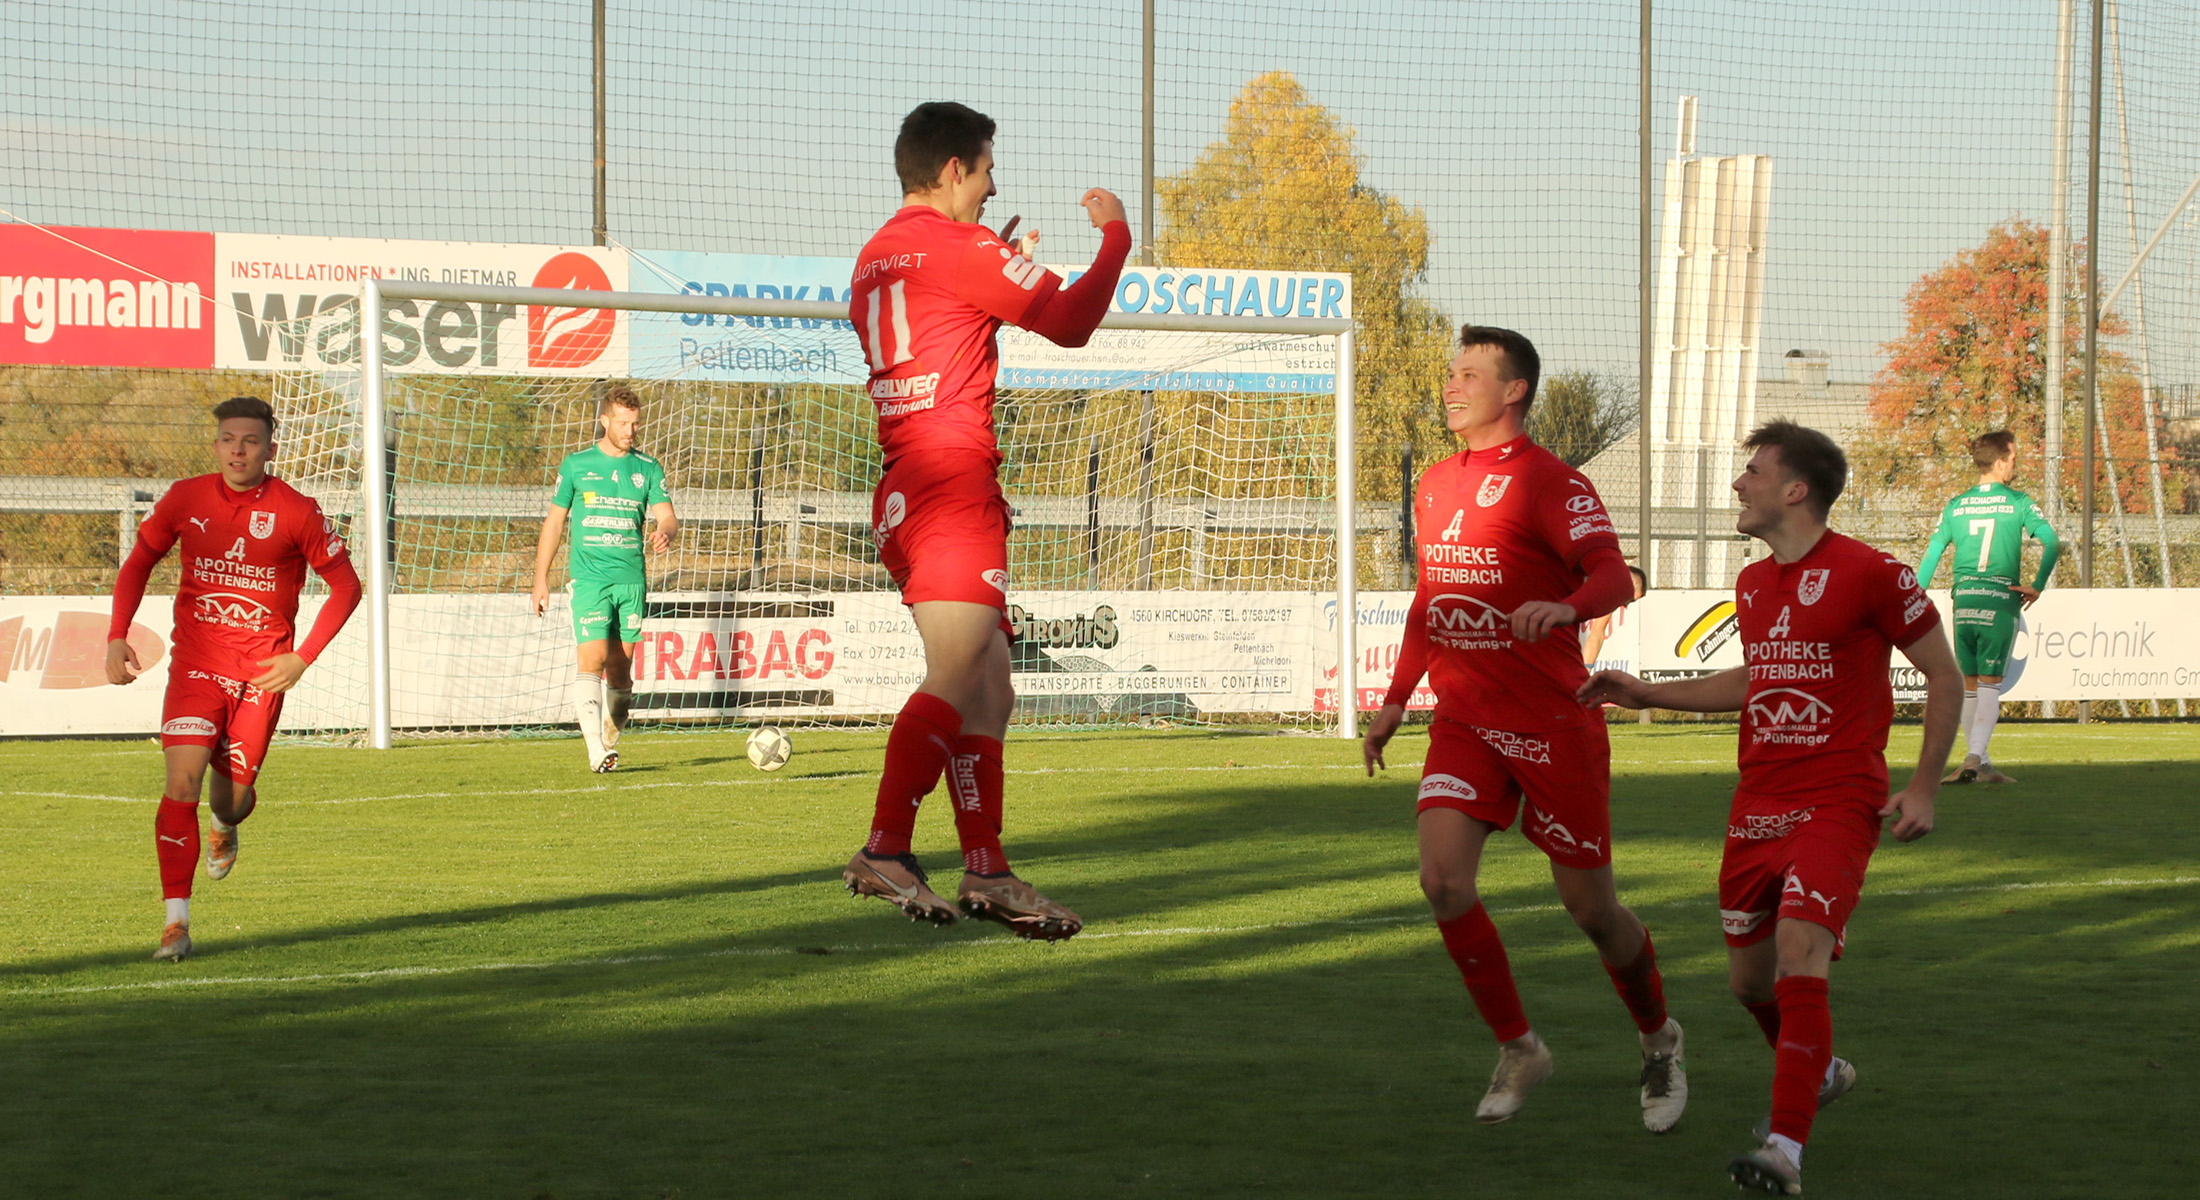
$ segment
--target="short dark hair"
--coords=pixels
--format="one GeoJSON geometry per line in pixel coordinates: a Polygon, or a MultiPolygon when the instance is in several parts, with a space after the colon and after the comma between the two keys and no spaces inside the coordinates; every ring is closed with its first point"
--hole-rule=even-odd
{"type": "Polygon", "coordinates": [[[269,439],[274,438],[277,422],[272,406],[265,400],[252,396],[236,396],[220,402],[213,408],[212,413],[218,424],[231,418],[246,418],[264,421],[269,439]]]}
{"type": "Polygon", "coordinates": [[[1980,435],[1972,441],[1970,449],[1974,463],[1982,473],[2003,460],[2013,457],[2015,446],[2015,435],[2009,430],[1997,430],[1980,435]]]}
{"type": "Polygon", "coordinates": [[[996,131],[995,121],[958,102],[929,102],[918,105],[903,119],[894,147],[895,168],[905,195],[930,191],[950,159],[959,159],[972,170],[996,131]]]}
{"type": "Polygon", "coordinates": [[[638,411],[641,406],[641,400],[638,394],[630,387],[624,384],[610,386],[603,394],[599,403],[599,416],[607,415],[614,407],[638,411]]]}
{"type": "Polygon", "coordinates": [[[1482,346],[1496,347],[1500,352],[1508,380],[1524,379],[1528,386],[1523,412],[1532,407],[1540,377],[1540,357],[1531,341],[1523,335],[1511,330],[1497,327],[1466,324],[1461,327],[1459,345],[1461,349],[1482,346]]]}
{"type": "Polygon", "coordinates": [[[1645,593],[1650,590],[1650,583],[1647,574],[1641,567],[1630,564],[1627,569],[1642,588],[1645,593]]]}
{"type": "Polygon", "coordinates": [[[1801,479],[1807,486],[1809,500],[1822,520],[1844,489],[1848,468],[1846,455],[1833,440],[1823,433],[1782,418],[1760,425],[1748,435],[1743,446],[1753,450],[1769,446],[1777,449],[1782,472],[1789,477],[1801,479]]]}

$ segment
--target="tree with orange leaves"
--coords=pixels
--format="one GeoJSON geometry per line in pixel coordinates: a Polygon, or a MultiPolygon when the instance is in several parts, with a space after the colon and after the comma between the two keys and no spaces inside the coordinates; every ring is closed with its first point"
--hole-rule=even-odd
{"type": "MultiPolygon", "coordinates": [[[[1855,457],[1859,479],[1937,499],[1976,481],[1968,445],[1977,434],[2004,427],[2016,433],[2029,475],[2038,480],[2044,446],[2049,233],[2042,225],[2015,219],[1991,228],[1984,243],[1964,250],[1917,281],[1906,298],[1907,326],[1902,336],[1884,347],[1889,358],[1869,390],[1871,429],[1855,457]]],[[[2104,424],[2118,467],[2119,498],[2129,512],[2144,511],[2149,502],[2145,428],[2138,381],[2125,354],[2102,346],[2097,377],[2104,424]]],[[[2079,479],[2084,440],[2084,294],[2075,284],[2064,298],[2066,346],[2064,504],[2082,505],[2079,479]]],[[[2104,311],[2099,332],[2104,339],[2125,334],[2121,317],[2104,311]]],[[[2107,464],[2096,463],[2097,496],[2107,493],[2107,464]]],[[[2082,281],[2083,246],[2069,278],[2082,281]]]]}

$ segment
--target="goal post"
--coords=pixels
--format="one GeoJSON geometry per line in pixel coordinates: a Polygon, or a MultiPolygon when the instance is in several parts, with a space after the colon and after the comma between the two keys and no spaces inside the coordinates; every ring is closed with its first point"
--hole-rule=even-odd
{"type": "MultiPolygon", "coordinates": [[[[385,348],[352,364],[333,354],[280,375],[277,399],[356,429],[352,544],[364,564],[365,618],[356,672],[369,744],[387,749],[398,729],[565,724],[554,642],[570,679],[571,649],[556,612],[537,622],[521,595],[559,458],[593,440],[594,399],[610,381],[630,381],[645,397],[642,447],[666,461],[684,549],[662,579],[652,560],[651,611],[720,622],[719,632],[647,644],[659,671],[728,677],[757,664],[780,668],[790,684],[764,693],[686,682],[674,709],[637,707],[636,720],[725,721],[890,718],[917,672],[872,671],[873,689],[843,683],[829,702],[800,678],[821,662],[907,663],[913,629],[869,549],[869,492],[879,464],[860,360],[838,363],[839,381],[783,386],[714,382],[692,366],[713,356],[811,354],[791,343],[848,327],[846,301],[515,287],[384,279],[366,281],[353,321],[359,345],[385,348]],[[547,328],[572,314],[615,313],[603,336],[623,336],[635,313],[675,314],[711,343],[683,338],[679,365],[630,359],[605,371],[516,380],[489,361],[429,374],[385,364],[392,338],[451,337],[492,312],[547,328]],[[434,686],[454,694],[473,686],[464,656],[498,629],[530,640],[524,705],[488,704],[474,690],[475,720],[421,717],[422,703],[398,702],[439,670],[434,686]],[[421,620],[436,622],[433,651],[418,645],[421,620]],[[840,639],[825,651],[824,611],[840,639]],[[408,560],[392,542],[402,525],[408,560]]],[[[1202,721],[1215,715],[1199,691],[1296,671],[1305,706],[1260,710],[1332,726],[1336,737],[1358,738],[1353,330],[1350,317],[1232,317],[1113,312],[1099,336],[1139,334],[1144,376],[1004,372],[1000,406],[1006,491],[1016,512],[1009,613],[1033,648],[1019,655],[1019,724],[1148,717],[1202,721]],[[1129,670],[1099,658],[1102,633],[1135,615],[1097,604],[1056,616],[1017,605],[1026,591],[1059,599],[1087,588],[1166,602],[1185,645],[1205,666],[1178,671],[1163,657],[1129,670]],[[1308,631],[1326,612],[1334,630],[1335,680],[1323,701],[1319,668],[1278,662],[1306,638],[1252,644],[1242,665],[1227,666],[1233,646],[1201,647],[1203,620],[1221,637],[1252,613],[1308,631]],[[1265,356],[1286,369],[1217,383],[1213,362],[1265,356]]],[[[490,678],[511,678],[507,664],[482,668],[490,678]]]]}

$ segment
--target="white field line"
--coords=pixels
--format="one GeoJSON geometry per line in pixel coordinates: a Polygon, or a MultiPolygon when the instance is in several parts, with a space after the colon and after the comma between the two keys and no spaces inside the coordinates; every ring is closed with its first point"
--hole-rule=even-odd
{"type": "MultiPolygon", "coordinates": [[[[567,796],[611,794],[685,788],[730,788],[843,782],[872,778],[869,771],[847,771],[808,775],[667,781],[615,786],[606,785],[420,792],[307,800],[280,800],[282,804],[339,805],[413,800],[554,795],[567,796]]],[[[1063,775],[1123,775],[1297,771],[1358,772],[1364,769],[1360,762],[1303,764],[1242,764],[1226,766],[1115,766],[1027,768],[1005,770],[1007,776],[1036,777],[1063,775]]],[[[9,797],[107,801],[134,804],[154,804],[159,798],[41,790],[0,790],[0,796],[9,797]]],[[[1653,766],[1735,766],[1732,758],[1709,759],[1661,759],[1653,766]]],[[[1410,762],[1379,777],[1391,782],[1410,783],[1416,780],[1410,762]]],[[[2160,762],[2156,757],[2119,758],[2087,758],[2085,765],[2160,762]]]]}
{"type": "MultiPolygon", "coordinates": [[[[498,972],[602,967],[733,958],[774,958],[813,954],[857,954],[914,950],[919,953],[1014,948],[1024,943],[1001,937],[924,947],[901,943],[848,944],[825,947],[733,947],[682,954],[637,954],[535,962],[496,962],[434,967],[401,967],[292,975],[191,977],[93,986],[0,989],[0,996],[22,998],[247,985],[288,985],[330,982],[364,982],[498,972]]],[[[1419,925],[1426,917],[1409,915],[1224,925],[1089,930],[1078,935],[1077,942],[1138,938],[1196,938],[1307,929],[1419,925]]],[[[2108,878],[2102,880],[2027,882],[1874,891],[1871,895],[1885,897],[1931,897],[1968,894],[2077,889],[2135,890],[2200,885],[2200,876],[2173,876],[2149,879],[2108,878]]],[[[1497,915],[1559,912],[1560,904],[1503,906],[1490,910],[1497,915]]],[[[1707,905],[1703,899],[1641,903],[1635,908],[1695,908],[1707,905]]]]}

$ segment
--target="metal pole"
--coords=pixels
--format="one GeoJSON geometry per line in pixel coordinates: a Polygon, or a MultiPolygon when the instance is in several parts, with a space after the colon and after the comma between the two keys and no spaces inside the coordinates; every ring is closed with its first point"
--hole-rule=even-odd
{"type": "MultiPolygon", "coordinates": [[[[2099,411],[2097,358],[2100,311],[2099,249],[2099,182],[2104,10],[2104,0],[2092,0],[2091,57],[2088,151],[2085,364],[2084,382],[2086,431],[2082,470],[2083,493],[2081,587],[2092,588],[2095,559],[2095,446],[2099,411]]],[[[2091,721],[2091,702],[2080,702],[2079,721],[2091,721]]],[[[2111,501],[2121,503],[2112,493],[2111,501]]]]}
{"type": "Polygon", "coordinates": [[[1415,530],[1413,516],[1413,505],[1416,482],[1413,467],[1413,450],[1409,445],[1402,453],[1400,463],[1399,547],[1404,578],[1402,586],[1408,591],[1416,587],[1418,578],[1415,530]]]}
{"type": "Polygon", "coordinates": [[[387,541],[388,521],[394,515],[385,467],[387,445],[381,345],[383,325],[382,297],[378,279],[369,277],[363,285],[361,300],[362,423],[360,457],[363,498],[361,518],[354,527],[354,538],[366,541],[365,601],[368,609],[369,733],[371,748],[386,750],[392,746],[389,596],[391,589],[390,549],[387,541]]]}
{"type": "Polygon", "coordinates": [[[606,0],[592,0],[593,82],[593,245],[602,246],[608,245],[606,97],[606,0]]]}
{"type": "Polygon", "coordinates": [[[1356,416],[1354,390],[1355,335],[1349,330],[1338,335],[1335,405],[1337,453],[1337,530],[1338,672],[1337,683],[1338,713],[1337,736],[1354,741],[1359,739],[1358,717],[1356,624],[1356,416]]]}
{"type": "Polygon", "coordinates": [[[1141,263],[1151,266],[1155,264],[1154,243],[1156,237],[1154,180],[1155,168],[1155,0],[1144,0],[1143,9],[1142,164],[1142,188],[1141,263]]]}
{"type": "Polygon", "coordinates": [[[2044,457],[2046,501],[2050,518],[2061,514],[2061,471],[2064,448],[2063,415],[2064,377],[2066,369],[2065,328],[2067,298],[2069,139],[2074,22],[2073,0],[2060,0],[2056,65],[2056,95],[2053,138],[2051,216],[2049,247],[2046,352],[2044,391],[2045,452],[2044,457]]]}
{"type": "Polygon", "coordinates": [[[1644,570],[1646,578],[1654,578],[1652,526],[1654,515],[1652,444],[1654,390],[1653,345],[1652,145],[1651,140],[1652,69],[1652,0],[1641,0],[1639,41],[1638,164],[1638,471],[1639,519],[1637,565],[1644,570]]]}
{"type": "Polygon", "coordinates": [[[2104,6],[2103,0],[2092,0],[2091,70],[2089,110],[2086,287],[2085,365],[2084,369],[2085,433],[2081,489],[2084,502],[2081,518],[2081,587],[2092,588],[2095,562],[2095,510],[2097,502],[2095,479],[2095,445],[2098,419],[2097,358],[2100,311],[2098,214],[2104,6]]]}

